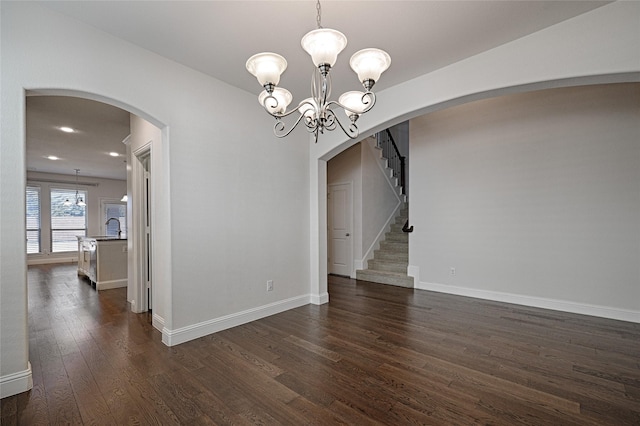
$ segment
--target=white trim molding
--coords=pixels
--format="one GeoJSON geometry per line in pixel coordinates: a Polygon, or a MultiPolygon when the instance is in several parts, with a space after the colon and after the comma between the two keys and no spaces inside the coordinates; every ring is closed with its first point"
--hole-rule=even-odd
{"type": "Polygon", "coordinates": [[[327,292],[317,295],[311,294],[309,297],[309,303],[316,305],[320,305],[325,304],[329,302],[329,296],[328,292],[327,292]]]}
{"type": "Polygon", "coordinates": [[[420,276],[420,271],[418,266],[408,264],[407,269],[407,275],[414,278],[414,286],[415,288],[419,288],[420,282],[419,280],[420,276]],[[415,283],[419,283],[417,287],[415,283]]]}
{"type": "Polygon", "coordinates": [[[30,362],[28,362],[28,368],[22,371],[2,376],[0,376],[0,398],[3,398],[31,390],[33,387],[33,382],[32,371],[30,362]]]}
{"type": "Polygon", "coordinates": [[[527,306],[572,313],[593,316],[636,323],[640,323],[640,311],[631,310],[573,302],[569,301],[500,292],[434,283],[419,282],[416,288],[419,289],[494,301],[527,306]]]}
{"type": "Polygon", "coordinates": [[[96,283],[96,290],[110,290],[113,288],[117,288],[126,287],[130,281],[126,278],[124,278],[119,280],[101,281],[98,283],[96,283]]]}
{"type": "Polygon", "coordinates": [[[96,283],[96,290],[104,290],[125,287],[127,287],[128,283],[128,279],[124,277],[124,279],[113,280],[107,281],[102,281],[98,283],[96,283]]]}
{"type": "Polygon", "coordinates": [[[303,295],[254,308],[198,323],[173,330],[163,327],[162,332],[162,342],[168,346],[173,346],[227,329],[251,322],[259,319],[309,304],[311,299],[311,295],[303,295]]]}
{"type": "Polygon", "coordinates": [[[59,264],[73,263],[77,263],[78,259],[77,254],[70,256],[41,255],[27,256],[27,265],[59,264]]]}
{"type": "Polygon", "coordinates": [[[157,314],[153,313],[152,316],[152,323],[153,327],[162,332],[164,330],[165,326],[165,322],[164,318],[157,314]]]}

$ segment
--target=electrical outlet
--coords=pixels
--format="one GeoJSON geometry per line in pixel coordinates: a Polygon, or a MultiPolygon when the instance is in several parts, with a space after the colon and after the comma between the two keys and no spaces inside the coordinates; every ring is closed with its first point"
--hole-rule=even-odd
{"type": "Polygon", "coordinates": [[[267,283],[267,291],[273,291],[273,280],[268,280],[267,283]]]}
{"type": "Polygon", "coordinates": [[[454,267],[450,267],[450,274],[451,276],[455,276],[456,274],[456,268],[454,267]]]}

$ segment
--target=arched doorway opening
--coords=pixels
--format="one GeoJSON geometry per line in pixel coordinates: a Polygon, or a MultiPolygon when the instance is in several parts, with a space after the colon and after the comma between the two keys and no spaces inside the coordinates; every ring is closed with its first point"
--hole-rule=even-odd
{"type": "MultiPolygon", "coordinates": [[[[455,87],[449,97],[444,95],[436,101],[418,98],[407,101],[415,107],[406,109],[402,114],[398,114],[398,109],[391,104],[379,104],[375,108],[386,109],[378,114],[380,121],[361,131],[361,136],[370,135],[407,120],[447,108],[464,104],[469,102],[512,94],[529,92],[545,89],[614,83],[633,82],[638,81],[638,73],[617,73],[582,76],[573,78],[551,79],[528,84],[514,85],[506,84],[489,90],[473,89],[462,95],[455,87]]],[[[327,277],[328,271],[327,198],[328,191],[327,180],[327,164],[330,159],[354,145],[354,140],[342,138],[338,135],[325,138],[325,145],[318,144],[312,148],[312,154],[310,159],[311,177],[310,187],[312,204],[312,246],[311,269],[312,273],[311,292],[312,303],[319,304],[327,303],[329,299],[327,277]],[[313,222],[317,220],[317,228],[313,222]]],[[[408,273],[412,277],[412,269],[410,260],[408,273]]]]}
{"type": "MultiPolygon", "coordinates": [[[[158,308],[153,321],[155,327],[162,331],[164,323],[161,313],[167,311],[166,302],[159,297],[163,294],[165,280],[160,282],[158,291],[152,292],[150,286],[155,267],[159,262],[155,261],[156,256],[167,256],[169,246],[162,246],[155,250],[154,241],[163,241],[163,234],[151,239],[151,224],[155,222],[158,211],[164,209],[156,204],[156,194],[159,190],[160,180],[151,179],[150,170],[156,170],[161,176],[163,166],[157,157],[166,141],[166,134],[163,130],[166,126],[154,118],[134,107],[101,95],[70,90],[52,89],[29,90],[25,93],[25,97],[48,96],[88,100],[118,108],[130,116],[129,135],[122,141],[125,145],[126,176],[127,214],[128,231],[126,248],[128,264],[127,271],[127,300],[133,313],[145,312],[154,307],[158,308]],[[154,293],[158,296],[155,301],[154,293]]],[[[93,226],[91,234],[101,235],[104,227],[93,226]]],[[[104,196],[99,197],[100,205],[104,204],[104,196]]],[[[94,218],[93,222],[102,223],[98,218],[94,218]]],[[[162,228],[168,230],[166,223],[162,228]]]]}

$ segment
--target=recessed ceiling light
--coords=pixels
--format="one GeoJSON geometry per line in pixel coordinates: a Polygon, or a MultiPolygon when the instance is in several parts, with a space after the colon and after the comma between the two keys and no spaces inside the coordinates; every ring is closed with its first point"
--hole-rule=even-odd
{"type": "Polygon", "coordinates": [[[47,159],[52,160],[59,160],[59,157],[51,155],[50,155],[46,157],[47,159]]]}
{"type": "Polygon", "coordinates": [[[113,157],[117,157],[120,155],[116,152],[110,152],[109,155],[113,157]]]}
{"type": "Polygon", "coordinates": [[[75,132],[75,129],[72,128],[67,126],[63,126],[59,127],[59,131],[60,130],[67,133],[71,133],[75,132]]]}

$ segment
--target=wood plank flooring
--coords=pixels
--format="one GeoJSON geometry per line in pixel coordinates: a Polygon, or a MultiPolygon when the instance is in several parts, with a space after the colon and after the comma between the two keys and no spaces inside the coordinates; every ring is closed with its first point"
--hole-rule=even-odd
{"type": "Polygon", "coordinates": [[[124,288],[97,292],[75,274],[75,265],[31,266],[28,273],[29,297],[30,356],[34,382],[34,390],[1,400],[1,425],[241,424],[286,425],[320,424],[393,425],[423,424],[640,425],[640,325],[622,322],[330,277],[329,282],[330,303],[322,306],[309,305],[170,348],[163,345],[147,314],[129,313],[124,288]]]}

